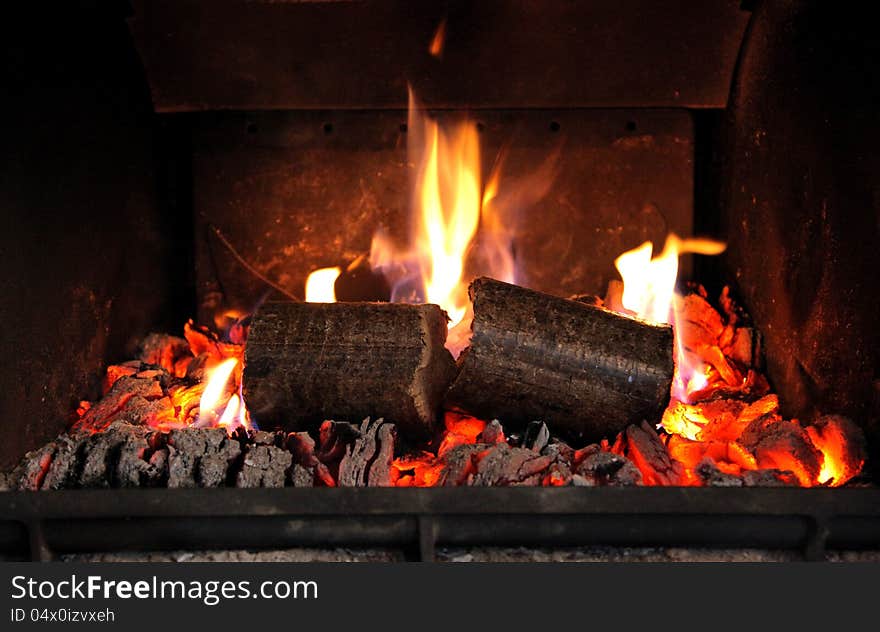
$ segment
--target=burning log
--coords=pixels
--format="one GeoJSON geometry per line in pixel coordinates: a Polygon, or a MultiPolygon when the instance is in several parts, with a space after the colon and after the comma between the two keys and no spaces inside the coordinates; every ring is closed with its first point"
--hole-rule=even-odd
{"type": "Polygon", "coordinates": [[[187,366],[193,358],[189,343],[186,339],[166,334],[151,333],[140,343],[139,358],[144,363],[161,367],[172,374],[181,377],[186,373],[187,366]]]}
{"type": "Polygon", "coordinates": [[[273,303],[265,306],[255,315],[251,324],[245,358],[244,383],[245,397],[251,410],[263,424],[276,424],[293,431],[316,426],[325,419],[366,415],[390,419],[407,435],[414,438],[428,438],[434,430],[436,413],[443,395],[454,374],[454,361],[444,346],[447,329],[445,313],[437,305],[418,305],[357,303],[273,303]]]}
{"type": "Polygon", "coordinates": [[[556,297],[486,278],[474,280],[469,290],[474,309],[471,344],[459,358],[460,371],[447,396],[447,401],[482,418],[503,418],[505,422],[522,426],[532,419],[544,419],[554,431],[578,439],[597,439],[615,434],[630,424],[645,420],[658,421],[668,402],[673,374],[673,335],[670,327],[653,325],[616,314],[602,308],[556,297]]]}

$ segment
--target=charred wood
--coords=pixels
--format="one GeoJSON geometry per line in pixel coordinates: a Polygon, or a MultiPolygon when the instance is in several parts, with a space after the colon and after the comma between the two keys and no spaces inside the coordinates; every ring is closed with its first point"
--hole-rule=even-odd
{"type": "MultiPolygon", "coordinates": [[[[115,421],[106,430],[87,436],[83,442],[81,459],[79,465],[78,486],[84,488],[118,486],[122,480],[129,487],[133,477],[135,487],[140,481],[139,472],[132,472],[132,468],[139,470],[134,462],[139,457],[128,454],[122,461],[124,470],[119,470],[120,456],[124,449],[131,450],[146,449],[148,445],[145,438],[148,429],[142,426],[135,426],[125,422],[115,421]]],[[[147,464],[141,460],[143,468],[146,469],[147,464]]]]}
{"type": "Polygon", "coordinates": [[[315,487],[315,473],[314,469],[303,466],[295,462],[291,468],[289,478],[290,482],[293,487],[315,487]]]}
{"type": "Polygon", "coordinates": [[[772,414],[759,417],[749,424],[738,439],[738,443],[750,451],[754,455],[758,468],[769,469],[789,470],[795,474],[802,485],[809,486],[817,481],[821,469],[823,457],[821,452],[815,447],[806,431],[795,421],[783,420],[772,414]]]}
{"type": "Polygon", "coordinates": [[[82,459],[82,450],[86,439],[89,435],[81,433],[72,435],[61,435],[55,441],[55,450],[50,464],[47,469],[45,476],[39,489],[57,490],[77,486],[77,468],[82,459]]]}
{"type": "Polygon", "coordinates": [[[495,419],[488,423],[477,438],[477,443],[494,444],[505,441],[505,436],[503,427],[499,420],[495,419]]]}
{"type": "Polygon", "coordinates": [[[236,487],[243,488],[270,487],[284,487],[292,461],[291,453],[270,443],[258,443],[244,446],[243,451],[244,458],[241,467],[236,476],[236,487]]]}
{"type": "Polygon", "coordinates": [[[317,456],[315,450],[315,442],[308,432],[297,432],[288,434],[286,446],[292,455],[293,466],[290,473],[290,480],[293,485],[299,487],[310,487],[315,485],[317,480],[328,486],[335,486],[335,479],[331,474],[327,466],[317,456]]]}
{"type": "Polygon", "coordinates": [[[718,487],[740,487],[744,485],[743,479],[735,475],[722,472],[711,458],[705,458],[699,463],[695,469],[696,474],[700,480],[705,486],[718,487]]]}
{"type": "Polygon", "coordinates": [[[541,451],[542,454],[550,456],[558,460],[564,461],[568,463],[574,463],[576,451],[573,448],[563,441],[557,438],[551,438],[551,442],[545,447],[541,451]]]}
{"type": "Polygon", "coordinates": [[[123,433],[116,449],[117,451],[115,466],[111,469],[110,484],[114,487],[137,487],[144,486],[148,478],[153,474],[150,463],[144,457],[150,452],[149,434],[146,429],[132,426],[133,430],[123,433]]]}
{"type": "Polygon", "coordinates": [[[555,433],[578,439],[597,439],[615,434],[631,423],[659,419],[668,402],[673,372],[672,331],[669,326],[657,326],[619,315],[605,309],[545,294],[481,277],[471,284],[470,293],[474,308],[471,344],[459,358],[460,370],[447,395],[447,402],[481,418],[501,418],[512,425],[522,427],[531,419],[542,418],[555,433]]]}
{"type": "Polygon", "coordinates": [[[540,455],[529,449],[511,447],[505,443],[495,444],[479,461],[471,485],[476,486],[536,486],[541,484],[547,469],[553,462],[553,457],[540,455]]]}
{"type": "Polygon", "coordinates": [[[537,452],[541,452],[548,445],[550,438],[549,430],[544,422],[540,421],[532,421],[526,427],[523,434],[522,447],[530,449],[537,452]]]}
{"type": "Polygon", "coordinates": [[[9,484],[12,489],[34,491],[39,490],[53,458],[56,448],[53,442],[25,454],[18,466],[9,474],[9,484]]]}
{"type": "Polygon", "coordinates": [[[102,399],[91,407],[74,426],[74,430],[87,430],[93,432],[105,430],[114,422],[124,422],[132,424],[147,424],[163,411],[173,407],[167,397],[166,388],[171,381],[171,376],[163,370],[153,368],[141,370],[131,375],[124,375],[115,380],[110,389],[102,399]]]}
{"type": "Polygon", "coordinates": [[[447,329],[445,313],[436,305],[417,305],[366,303],[272,303],[264,306],[254,315],[249,332],[243,381],[246,401],[265,423],[278,425],[293,431],[314,428],[325,419],[366,415],[376,418],[383,415],[409,437],[427,439],[432,434],[440,401],[454,374],[454,361],[444,346],[447,329]]]}
{"type": "Polygon", "coordinates": [[[188,428],[174,431],[169,435],[169,466],[168,487],[174,488],[183,487],[216,487],[225,485],[232,465],[239,458],[241,451],[239,443],[229,438],[224,428],[204,429],[188,428]]]}
{"type": "Polygon", "coordinates": [[[156,333],[151,333],[144,338],[140,345],[138,357],[144,363],[161,367],[173,375],[182,376],[185,372],[188,364],[193,358],[189,343],[186,339],[166,334],[156,333]]]}
{"type": "Polygon", "coordinates": [[[442,458],[443,466],[438,479],[438,486],[458,486],[470,484],[472,477],[476,474],[477,466],[477,456],[492,446],[488,444],[478,443],[460,445],[452,448],[445,453],[442,458]]]}
{"type": "Polygon", "coordinates": [[[598,445],[594,444],[581,450],[577,454],[579,461],[573,471],[576,476],[581,477],[575,483],[582,486],[638,486],[643,484],[643,477],[638,468],[627,458],[602,449],[598,445]]]}
{"type": "Polygon", "coordinates": [[[683,483],[684,469],[683,465],[671,458],[666,448],[652,427],[645,421],[640,426],[630,425],[626,430],[626,455],[636,466],[642,474],[645,485],[678,485],[683,483]]]}
{"type": "Polygon", "coordinates": [[[339,466],[338,485],[359,487],[366,486],[392,486],[391,473],[396,437],[396,429],[394,425],[386,422],[381,418],[373,421],[368,418],[361,424],[359,437],[348,448],[339,466]]]}
{"type": "Polygon", "coordinates": [[[548,468],[543,483],[550,486],[566,486],[572,484],[573,477],[573,473],[569,463],[563,460],[558,459],[554,459],[548,468]]]}
{"type": "Polygon", "coordinates": [[[322,423],[319,430],[319,448],[316,454],[318,460],[329,466],[334,465],[338,470],[338,464],[345,455],[347,450],[361,435],[360,431],[357,426],[348,422],[342,422],[327,420],[322,423]]]}
{"type": "Polygon", "coordinates": [[[798,478],[790,471],[786,471],[775,469],[761,469],[759,470],[750,470],[743,472],[742,476],[743,484],[748,487],[769,487],[792,486],[799,486],[798,478]]]}

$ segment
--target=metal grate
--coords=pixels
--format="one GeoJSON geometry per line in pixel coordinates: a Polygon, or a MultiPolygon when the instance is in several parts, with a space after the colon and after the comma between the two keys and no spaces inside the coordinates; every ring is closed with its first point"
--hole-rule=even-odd
{"type": "Polygon", "coordinates": [[[12,492],[0,494],[0,554],[48,561],[63,553],[91,552],[359,546],[402,547],[412,560],[434,560],[436,546],[668,546],[800,549],[808,560],[823,560],[826,549],[880,549],[880,489],[724,488],[451,488],[447,489],[295,488],[291,489],[81,490],[50,492],[12,492]]]}

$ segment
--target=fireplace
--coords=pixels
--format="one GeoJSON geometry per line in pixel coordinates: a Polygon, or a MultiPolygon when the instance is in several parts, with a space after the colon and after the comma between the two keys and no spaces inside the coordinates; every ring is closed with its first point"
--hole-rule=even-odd
{"type": "Polygon", "coordinates": [[[4,435],[3,551],[43,559],[66,553],[351,546],[401,549],[409,559],[470,546],[572,547],[585,545],[798,550],[817,560],[830,550],[877,549],[880,504],[873,467],[878,446],[877,299],[871,276],[878,263],[876,122],[872,120],[874,42],[856,16],[800,3],[682,3],[674,9],[644,3],[450,2],[430,8],[395,2],[191,2],[76,3],[50,16],[26,12],[11,40],[8,72],[21,110],[10,126],[4,203],[14,219],[4,236],[9,268],[2,304],[10,362],[0,370],[4,435]]]}

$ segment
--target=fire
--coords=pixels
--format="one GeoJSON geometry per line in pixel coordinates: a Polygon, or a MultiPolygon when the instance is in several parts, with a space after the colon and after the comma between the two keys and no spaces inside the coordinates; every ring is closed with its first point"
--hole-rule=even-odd
{"type": "Polygon", "coordinates": [[[438,58],[442,57],[442,54],[445,42],[446,30],[446,19],[444,18],[438,25],[429,45],[429,52],[433,57],[438,58]]]}
{"type": "Polygon", "coordinates": [[[224,408],[228,408],[228,404],[224,407],[225,403],[229,401],[226,397],[228,383],[238,363],[237,358],[227,358],[208,373],[206,385],[200,399],[200,411],[197,425],[214,425],[215,417],[222,412],[221,420],[225,414],[224,408]]]}
{"type": "Polygon", "coordinates": [[[337,267],[319,269],[313,272],[307,277],[305,292],[305,301],[313,303],[332,303],[336,302],[335,290],[334,283],[341,273],[341,268],[337,267]]]}
{"type": "Polygon", "coordinates": [[[851,420],[837,416],[827,416],[819,424],[807,426],[806,431],[811,441],[822,454],[823,458],[822,465],[818,478],[818,483],[831,486],[840,486],[857,474],[863,467],[866,458],[865,447],[851,438],[859,433],[851,420]]]}
{"type": "Polygon", "coordinates": [[[676,376],[674,387],[676,398],[682,401],[689,401],[691,393],[701,390],[708,384],[707,365],[697,361],[688,353],[680,334],[681,326],[675,292],[680,256],[689,253],[708,255],[718,255],[727,248],[724,243],[706,239],[682,239],[670,232],[660,255],[653,257],[653,242],[647,241],[636,248],[620,255],[614,262],[623,280],[621,302],[623,309],[645,320],[656,323],[674,324],[676,352],[676,376]]]}
{"type": "MultiPolygon", "coordinates": [[[[669,235],[659,255],[649,240],[614,260],[623,282],[617,294],[609,288],[607,307],[656,324],[673,324],[676,371],[670,401],[656,432],[648,424],[579,449],[559,442],[544,451],[552,429],[545,426],[539,447],[533,435],[527,448],[524,433],[506,434],[499,420],[489,422],[458,411],[443,411],[445,430],[421,450],[393,457],[391,484],[408,487],[459,484],[475,474],[490,451],[502,452],[512,445],[521,459],[514,473],[517,484],[540,472],[542,485],[570,485],[575,477],[609,478],[624,461],[648,485],[709,485],[736,476],[739,484],[748,484],[749,475],[764,475],[774,484],[792,481],[804,486],[841,485],[859,473],[866,458],[859,427],[843,417],[825,416],[806,426],[781,418],[779,403],[754,359],[756,339],[725,289],[716,310],[702,290],[682,296],[676,293],[679,257],[684,254],[719,255],[726,247],[722,242],[669,235]],[[590,467],[574,471],[598,454],[590,467]]],[[[512,186],[500,187],[500,158],[485,184],[482,178],[479,136],[475,122],[465,120],[443,125],[420,109],[410,91],[408,157],[414,169],[411,230],[402,248],[381,228],[373,235],[369,265],[387,278],[395,302],[439,304],[449,316],[448,348],[456,355],[468,344],[473,310],[466,292],[472,271],[514,284],[517,270],[512,247],[515,223],[511,221],[510,208],[531,206],[548,191],[558,153],[531,176],[512,186]]],[[[240,429],[253,430],[241,383],[249,319],[245,313],[228,310],[215,317],[216,333],[187,323],[184,338],[166,337],[166,345],[146,351],[139,361],[108,367],[105,383],[106,403],[81,403],[76,426],[96,432],[106,428],[111,417],[131,402],[142,408],[146,425],[165,431],[190,426],[223,428],[231,435],[240,429]],[[113,395],[113,384],[122,379],[144,379],[135,391],[113,395]]],[[[342,272],[341,267],[316,269],[306,279],[305,301],[315,303],[336,303],[335,284],[342,272]]],[[[335,486],[331,464],[311,455],[309,462],[324,485],[335,486]]],[[[445,21],[438,28],[429,50],[436,56],[442,55],[445,21]]],[[[340,451],[337,446],[322,452],[322,459],[340,451]]]]}
{"type": "Polygon", "coordinates": [[[624,284],[622,299],[623,307],[645,320],[656,323],[672,324],[675,289],[678,272],[680,255],[691,253],[707,255],[717,255],[723,252],[727,246],[723,243],[706,239],[682,239],[671,232],[667,237],[663,250],[658,256],[652,257],[654,243],[647,241],[636,248],[620,255],[615,261],[615,265],[622,277],[624,284]]]}
{"type": "Polygon", "coordinates": [[[239,392],[234,394],[230,397],[226,406],[222,414],[217,422],[217,426],[224,428],[230,434],[238,428],[251,429],[251,425],[248,411],[239,389],[239,392]]]}
{"type": "Polygon", "coordinates": [[[427,117],[419,109],[411,91],[408,127],[411,138],[409,152],[411,161],[418,165],[415,186],[416,194],[414,204],[415,227],[412,231],[410,249],[398,252],[382,232],[376,234],[371,249],[371,265],[394,276],[394,269],[403,270],[403,276],[393,284],[392,301],[436,303],[446,310],[452,328],[461,321],[467,310],[466,284],[463,280],[465,256],[479,225],[481,204],[480,160],[479,141],[475,125],[468,122],[458,123],[448,130],[441,130],[439,123],[427,117]]]}
{"type": "MultiPolygon", "coordinates": [[[[483,189],[478,131],[474,122],[466,120],[443,126],[423,112],[410,91],[408,124],[409,136],[408,159],[416,168],[412,214],[413,224],[407,248],[398,248],[384,231],[377,231],[371,244],[370,262],[373,269],[381,270],[392,286],[392,301],[414,303],[426,302],[438,304],[448,313],[450,330],[467,328],[469,304],[467,289],[469,279],[465,275],[465,264],[480,229],[480,253],[486,262],[482,273],[504,280],[512,280],[513,261],[510,252],[511,231],[500,229],[497,208],[498,176],[495,172],[483,189]]],[[[455,354],[466,344],[466,336],[452,335],[448,345],[455,354]]]]}

